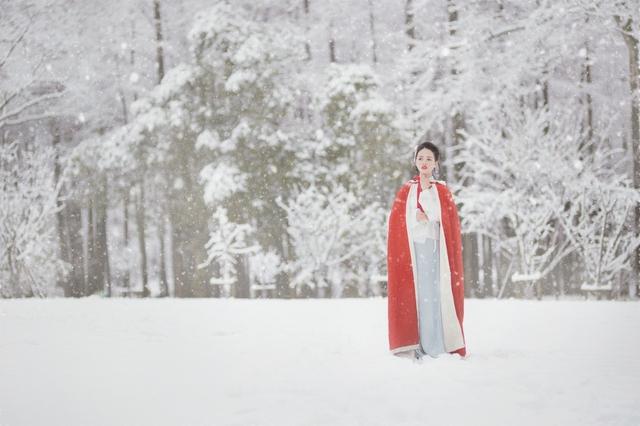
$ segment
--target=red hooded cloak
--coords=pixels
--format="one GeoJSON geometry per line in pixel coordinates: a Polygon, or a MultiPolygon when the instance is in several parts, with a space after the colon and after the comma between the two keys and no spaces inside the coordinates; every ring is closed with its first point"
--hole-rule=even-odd
{"type": "MultiPolygon", "coordinates": [[[[414,271],[409,243],[410,231],[407,226],[407,199],[413,184],[417,187],[419,177],[416,176],[401,187],[397,193],[388,219],[388,249],[387,256],[388,278],[388,313],[390,350],[395,354],[419,347],[419,338],[414,271]]],[[[455,312],[462,336],[464,341],[463,321],[464,309],[464,282],[460,222],[456,205],[450,191],[443,181],[435,181],[441,210],[441,223],[450,273],[450,282],[455,312]]],[[[466,356],[466,342],[449,353],[457,353],[462,356],[466,356]]]]}

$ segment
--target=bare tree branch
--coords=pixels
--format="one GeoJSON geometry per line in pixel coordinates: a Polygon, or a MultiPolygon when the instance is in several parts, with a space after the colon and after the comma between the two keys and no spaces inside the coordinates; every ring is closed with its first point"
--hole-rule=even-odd
{"type": "Polygon", "coordinates": [[[31,18],[28,23],[25,27],[20,35],[15,39],[11,42],[11,45],[4,57],[0,62],[0,69],[3,69],[2,68],[6,62],[8,60],[15,49],[21,42],[31,26],[32,22],[31,18]]]}
{"type": "Polygon", "coordinates": [[[0,122],[0,129],[5,127],[17,125],[26,123],[31,121],[35,121],[39,120],[59,117],[60,115],[59,113],[55,113],[46,113],[42,114],[25,116],[18,119],[4,122],[0,122]]]}
{"type": "Polygon", "coordinates": [[[58,92],[46,94],[30,100],[24,103],[24,104],[10,112],[0,115],[0,128],[6,125],[9,119],[18,115],[27,109],[42,102],[53,99],[59,98],[64,92],[58,92]]]}

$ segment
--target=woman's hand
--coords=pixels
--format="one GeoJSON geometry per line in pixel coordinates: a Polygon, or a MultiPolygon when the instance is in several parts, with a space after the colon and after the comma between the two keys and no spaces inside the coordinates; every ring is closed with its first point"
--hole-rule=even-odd
{"type": "Polygon", "coordinates": [[[423,211],[419,210],[417,210],[416,219],[419,222],[426,222],[428,221],[428,217],[427,216],[423,211]]]}

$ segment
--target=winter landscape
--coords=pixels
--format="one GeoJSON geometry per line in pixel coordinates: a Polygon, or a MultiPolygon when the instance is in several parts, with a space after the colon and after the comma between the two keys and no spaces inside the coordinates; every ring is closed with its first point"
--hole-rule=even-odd
{"type": "Polygon", "coordinates": [[[0,425],[470,425],[640,425],[640,332],[640,78],[640,0],[187,0],[172,2],[165,0],[0,0],[0,425]],[[412,160],[418,140],[431,139],[441,149],[439,176],[455,199],[461,224],[468,358],[446,355],[416,362],[390,355],[387,324],[387,255],[389,211],[399,188],[417,173],[412,160]]]}

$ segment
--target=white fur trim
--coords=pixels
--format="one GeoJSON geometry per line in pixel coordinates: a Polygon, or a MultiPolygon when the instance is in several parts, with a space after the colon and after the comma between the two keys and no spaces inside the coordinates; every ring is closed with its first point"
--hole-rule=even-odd
{"type": "Polygon", "coordinates": [[[410,345],[396,348],[392,350],[391,351],[392,354],[396,355],[403,352],[414,350],[419,348],[421,346],[418,344],[413,344],[415,345],[410,345]]]}

